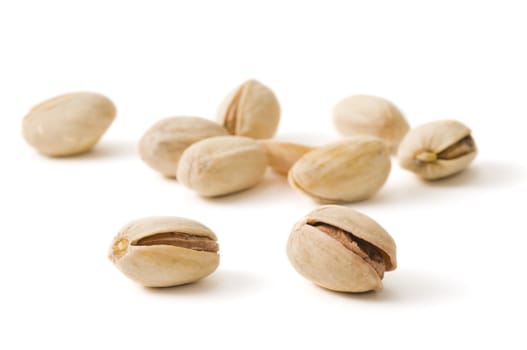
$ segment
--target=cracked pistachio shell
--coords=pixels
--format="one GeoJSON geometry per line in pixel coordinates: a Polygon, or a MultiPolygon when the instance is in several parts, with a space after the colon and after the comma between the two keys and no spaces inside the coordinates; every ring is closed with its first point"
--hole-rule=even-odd
{"type": "Polygon", "coordinates": [[[109,253],[109,258],[122,273],[139,284],[149,287],[166,287],[190,283],[205,277],[215,271],[219,264],[219,259],[217,239],[215,235],[210,229],[198,222],[188,219],[177,217],[147,217],[131,222],[122,228],[112,242],[109,253]]]}
{"type": "Polygon", "coordinates": [[[157,122],[148,129],[139,142],[139,153],[142,160],[153,169],[168,177],[176,177],[179,160],[184,150],[192,144],[203,139],[215,136],[220,136],[230,134],[220,125],[212,121],[198,117],[178,116],[162,119],[157,122]]]}
{"type": "Polygon", "coordinates": [[[477,149],[469,128],[460,122],[453,120],[442,120],[425,124],[412,129],[403,140],[398,151],[398,159],[400,166],[413,172],[423,179],[430,180],[434,180],[439,179],[453,175],[462,171],[473,161],[477,154],[477,149]]]}
{"type": "Polygon", "coordinates": [[[221,196],[247,189],[255,185],[263,178],[267,165],[266,155],[262,146],[253,139],[239,136],[218,136],[199,141],[186,149],[180,160],[177,173],[178,180],[184,185],[196,191],[199,195],[207,197],[221,196]]]}
{"type": "Polygon", "coordinates": [[[333,112],[333,118],[335,126],[340,133],[346,136],[361,135],[361,134],[374,136],[380,138],[385,142],[392,152],[396,150],[398,145],[409,129],[409,125],[405,118],[398,108],[391,102],[381,97],[366,95],[353,95],[338,102],[335,106],[333,112]]]}
{"type": "Polygon", "coordinates": [[[217,119],[231,134],[236,135],[260,139],[270,138],[275,134],[280,118],[280,105],[273,91],[266,86],[255,80],[248,80],[229,94],[220,105],[217,115],[217,119]]]}
{"type": "Polygon", "coordinates": [[[25,140],[42,154],[58,157],[79,154],[91,150],[113,121],[116,115],[116,109],[111,100],[100,94],[88,92],[77,92],[57,96],[42,102],[33,107],[24,118],[22,129],[25,140]]]}
{"type": "Polygon", "coordinates": [[[368,136],[356,136],[318,148],[302,156],[293,166],[289,172],[288,179],[290,184],[319,202],[324,203],[343,203],[364,200],[374,195],[384,184],[390,172],[391,167],[389,151],[384,143],[380,139],[368,136]]]}
{"type": "Polygon", "coordinates": [[[396,269],[396,246],[392,237],[373,219],[350,208],[339,206],[331,205],[321,207],[313,211],[295,225],[289,237],[287,244],[287,254],[290,261],[299,274],[318,285],[331,290],[346,292],[364,292],[383,288],[382,277],[371,264],[368,255],[374,253],[384,268],[382,272],[396,269]],[[346,246],[340,241],[321,230],[319,224],[326,225],[346,232],[344,239],[353,243],[353,249],[346,246]],[[365,246],[365,250],[358,249],[365,246]]]}
{"type": "Polygon", "coordinates": [[[298,159],[302,157],[306,153],[313,150],[315,148],[309,146],[270,139],[265,140],[259,140],[259,142],[265,149],[269,165],[273,171],[283,175],[287,175],[290,169],[298,159]]]}

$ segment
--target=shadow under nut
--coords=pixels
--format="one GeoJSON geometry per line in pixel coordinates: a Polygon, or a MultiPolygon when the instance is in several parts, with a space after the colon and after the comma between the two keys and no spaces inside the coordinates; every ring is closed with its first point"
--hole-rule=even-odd
{"type": "Polygon", "coordinates": [[[82,153],[92,149],[113,121],[116,115],[116,109],[111,100],[100,94],[88,92],[78,92],[60,95],[45,101],[33,107],[24,118],[22,128],[24,137],[27,142],[41,153],[50,156],[69,156],[82,153]]]}

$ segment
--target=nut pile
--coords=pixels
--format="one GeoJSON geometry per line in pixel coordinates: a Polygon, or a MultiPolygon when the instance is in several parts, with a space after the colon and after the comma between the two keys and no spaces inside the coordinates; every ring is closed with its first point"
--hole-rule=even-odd
{"type": "MultiPolygon", "coordinates": [[[[350,208],[334,205],[362,201],[374,196],[387,181],[391,168],[391,155],[395,155],[401,167],[414,173],[423,180],[438,180],[461,172],[475,159],[477,150],[469,128],[455,119],[435,121],[411,129],[405,117],[393,103],[381,97],[355,94],[338,102],[333,109],[333,123],[344,138],[333,143],[316,147],[273,140],[280,118],[280,105],[272,90],[258,81],[248,80],[228,94],[220,105],[215,121],[193,116],[175,116],[159,120],[148,129],[139,141],[139,156],[150,168],[180,183],[204,197],[222,196],[248,189],[258,184],[268,168],[284,176],[292,187],[319,203],[332,204],[316,208],[294,226],[287,243],[287,254],[292,265],[302,276],[327,289],[345,292],[363,292],[382,288],[384,272],[396,269],[396,248],[394,240],[376,221],[350,208]]],[[[144,286],[155,287],[174,286],[194,282],[214,272],[219,264],[219,245],[215,234],[200,222],[178,217],[148,217],[131,222],[118,233],[110,247],[109,258],[125,275],[144,286]]],[[[23,135],[27,142],[41,153],[53,157],[63,157],[81,154],[93,148],[116,117],[116,107],[107,97],[95,93],[77,92],[54,97],[33,107],[23,120],[23,135]]]]}

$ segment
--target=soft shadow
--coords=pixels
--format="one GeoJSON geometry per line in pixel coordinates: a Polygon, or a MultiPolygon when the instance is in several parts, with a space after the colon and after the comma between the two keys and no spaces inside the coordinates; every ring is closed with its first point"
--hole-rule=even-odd
{"type": "Polygon", "coordinates": [[[131,141],[114,141],[103,141],[99,144],[95,145],[94,148],[86,152],[74,155],[57,157],[43,156],[47,159],[54,161],[66,162],[73,161],[83,161],[100,160],[120,158],[128,158],[137,156],[137,145],[131,141]]]}
{"type": "Polygon", "coordinates": [[[287,181],[287,177],[276,173],[270,170],[268,170],[261,182],[249,189],[234,193],[218,197],[204,198],[207,201],[216,203],[227,204],[234,203],[239,204],[240,201],[245,201],[256,200],[260,203],[266,198],[276,200],[276,198],[280,198],[285,191],[290,191],[292,190],[287,181]]]}
{"type": "Polygon", "coordinates": [[[400,270],[386,274],[383,281],[384,289],[376,291],[361,293],[353,293],[331,292],[339,297],[364,302],[410,304],[424,304],[445,302],[460,297],[462,293],[459,286],[441,276],[435,276],[427,272],[411,270],[400,270]]]}
{"type": "Polygon", "coordinates": [[[190,296],[197,297],[204,296],[209,297],[213,294],[215,298],[219,297],[228,298],[238,298],[242,296],[254,295],[263,290],[266,283],[260,278],[253,273],[234,270],[222,270],[220,269],[209,276],[195,283],[179,286],[163,288],[143,288],[146,292],[159,295],[180,296],[190,296]]]}
{"type": "Polygon", "coordinates": [[[505,187],[517,184],[527,180],[526,169],[517,164],[498,161],[487,161],[483,160],[475,163],[464,171],[460,173],[447,178],[436,181],[426,182],[435,187],[454,187],[458,186],[491,187],[500,186],[505,187]]]}

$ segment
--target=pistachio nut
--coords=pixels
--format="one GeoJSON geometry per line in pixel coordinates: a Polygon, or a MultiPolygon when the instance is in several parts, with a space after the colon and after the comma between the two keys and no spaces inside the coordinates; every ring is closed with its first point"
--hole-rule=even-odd
{"type": "Polygon", "coordinates": [[[149,287],[163,287],[174,286],[194,282],[214,272],[219,264],[218,245],[216,235],[208,228],[200,223],[189,219],[177,217],[147,217],[131,222],[122,228],[112,242],[109,253],[109,258],[122,273],[139,284],[149,287]]]}
{"type": "Polygon", "coordinates": [[[307,153],[298,160],[289,171],[288,178],[290,184],[319,202],[326,203],[342,203],[359,201],[369,198],[379,190],[385,182],[391,170],[390,158],[388,148],[380,139],[369,136],[355,136],[316,149],[307,153]]]}
{"type": "Polygon", "coordinates": [[[221,196],[247,189],[255,185],[263,178],[267,165],[267,160],[263,147],[253,139],[239,136],[218,136],[199,141],[186,149],[181,157],[177,172],[177,178],[184,185],[196,191],[199,195],[207,197],[221,196]]]}
{"type": "Polygon", "coordinates": [[[139,142],[139,153],[142,160],[153,169],[168,177],[176,177],[178,163],[183,151],[192,144],[203,139],[215,136],[229,135],[228,131],[217,123],[203,118],[197,117],[178,116],[162,119],[157,122],[148,129],[139,142]]]}
{"type": "Polygon", "coordinates": [[[402,141],[398,151],[398,159],[400,166],[413,172],[423,179],[430,180],[440,179],[461,172],[476,158],[477,150],[475,142],[471,135],[471,130],[459,121],[451,120],[442,120],[425,124],[417,127],[411,130],[402,141]]]}
{"type": "Polygon", "coordinates": [[[289,237],[287,244],[287,254],[290,262],[299,274],[318,285],[331,290],[346,292],[364,292],[383,288],[382,281],[385,271],[390,271],[396,269],[396,246],[392,237],[375,221],[369,217],[354,210],[343,206],[330,205],[321,207],[313,211],[295,225],[289,237]]]}
{"type": "Polygon", "coordinates": [[[369,95],[353,95],[342,100],[335,105],[333,112],[333,118],[335,126],[340,133],[346,136],[350,136],[363,134],[375,136],[381,139],[385,142],[392,152],[396,151],[398,145],[409,129],[409,125],[405,118],[398,108],[391,102],[383,98],[369,95]]]}
{"type": "Polygon", "coordinates": [[[279,141],[271,139],[264,140],[259,140],[259,142],[265,149],[269,165],[273,171],[283,175],[287,175],[290,169],[298,159],[308,152],[314,149],[314,147],[292,143],[279,141]]]}
{"type": "Polygon", "coordinates": [[[221,104],[218,110],[217,119],[231,134],[261,139],[271,138],[277,129],[280,117],[280,105],[275,95],[271,89],[255,80],[248,80],[241,85],[229,94],[221,104]]]}
{"type": "Polygon", "coordinates": [[[96,144],[115,118],[116,109],[111,100],[100,94],[88,92],[77,92],[57,96],[42,102],[33,107],[23,119],[22,132],[26,141],[41,153],[50,156],[70,156],[88,151],[96,144]]]}

